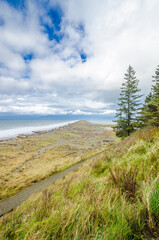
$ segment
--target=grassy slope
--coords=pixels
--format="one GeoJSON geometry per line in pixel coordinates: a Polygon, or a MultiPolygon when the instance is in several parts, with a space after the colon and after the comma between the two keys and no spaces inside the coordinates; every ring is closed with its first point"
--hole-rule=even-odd
{"type": "Polygon", "coordinates": [[[127,138],[106,152],[101,160],[95,160],[88,162],[76,172],[71,174],[40,194],[34,196],[16,210],[1,220],[0,225],[0,234],[3,239],[65,239],[124,239],[155,239],[159,234],[159,174],[159,130],[154,128],[138,132],[127,138]]]}

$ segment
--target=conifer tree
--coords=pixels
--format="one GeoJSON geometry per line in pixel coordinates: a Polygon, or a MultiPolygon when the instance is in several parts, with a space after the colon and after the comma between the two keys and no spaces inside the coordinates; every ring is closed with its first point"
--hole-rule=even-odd
{"type": "Polygon", "coordinates": [[[151,91],[147,97],[146,95],[145,102],[143,105],[141,113],[141,127],[143,127],[147,125],[148,125],[148,121],[150,118],[151,117],[151,113],[149,111],[149,103],[151,102],[152,98],[152,93],[151,91]]]}
{"type": "Polygon", "coordinates": [[[152,86],[152,90],[150,94],[150,95],[147,96],[145,100],[145,103],[142,110],[142,120],[144,123],[144,125],[150,125],[159,126],[159,65],[156,69],[155,74],[156,75],[151,78],[153,78],[153,82],[156,83],[152,86]]]}
{"type": "Polygon", "coordinates": [[[116,112],[116,116],[117,120],[115,120],[116,124],[114,128],[115,131],[117,136],[122,137],[128,136],[135,130],[139,127],[139,113],[141,109],[139,106],[140,106],[140,100],[139,100],[142,95],[139,94],[140,90],[138,87],[139,80],[136,79],[135,72],[133,68],[129,65],[127,72],[125,75],[124,79],[125,79],[124,83],[122,84],[121,91],[119,99],[118,108],[116,112]]]}

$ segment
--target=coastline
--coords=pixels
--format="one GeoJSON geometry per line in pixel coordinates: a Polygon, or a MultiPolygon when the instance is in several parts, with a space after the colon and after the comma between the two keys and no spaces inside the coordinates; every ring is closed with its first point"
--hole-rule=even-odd
{"type": "Polygon", "coordinates": [[[114,141],[114,132],[106,125],[98,125],[83,121],[78,121],[71,124],[44,132],[35,133],[18,138],[13,138],[8,141],[0,142],[0,158],[1,166],[0,199],[3,199],[14,194],[31,185],[44,179],[53,174],[61,171],[99,152],[103,150],[114,141]]]}
{"type": "Polygon", "coordinates": [[[0,130],[0,142],[4,140],[12,139],[17,137],[24,136],[29,136],[33,134],[40,134],[40,132],[43,133],[47,133],[45,132],[51,131],[58,128],[68,126],[66,125],[72,124],[79,121],[80,120],[73,120],[71,121],[61,122],[47,125],[31,126],[16,127],[8,129],[2,130],[0,130]]]}

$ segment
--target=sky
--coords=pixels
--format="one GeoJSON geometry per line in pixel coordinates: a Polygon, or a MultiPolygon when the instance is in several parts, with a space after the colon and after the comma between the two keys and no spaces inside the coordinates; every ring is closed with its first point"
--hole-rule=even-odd
{"type": "Polygon", "coordinates": [[[51,115],[83,115],[91,116],[96,115],[110,117],[114,115],[117,104],[121,86],[124,80],[124,76],[130,64],[136,72],[136,77],[140,81],[139,86],[145,96],[149,93],[152,83],[152,77],[159,62],[159,29],[158,25],[159,21],[159,0],[153,0],[56,0],[0,0],[0,115],[14,114],[51,115]]]}

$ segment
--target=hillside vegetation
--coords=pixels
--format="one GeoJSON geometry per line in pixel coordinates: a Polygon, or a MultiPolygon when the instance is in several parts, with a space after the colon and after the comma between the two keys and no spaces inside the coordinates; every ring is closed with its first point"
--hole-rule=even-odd
{"type": "Polygon", "coordinates": [[[40,240],[45,239],[80,239],[109,239],[107,240],[116,239],[156,239],[159,235],[159,140],[159,128],[148,128],[150,129],[141,130],[126,138],[124,140],[110,148],[104,153],[100,160],[89,161],[77,171],[68,176],[41,193],[32,197],[17,209],[1,219],[0,226],[2,239],[35,239],[40,240]]]}

